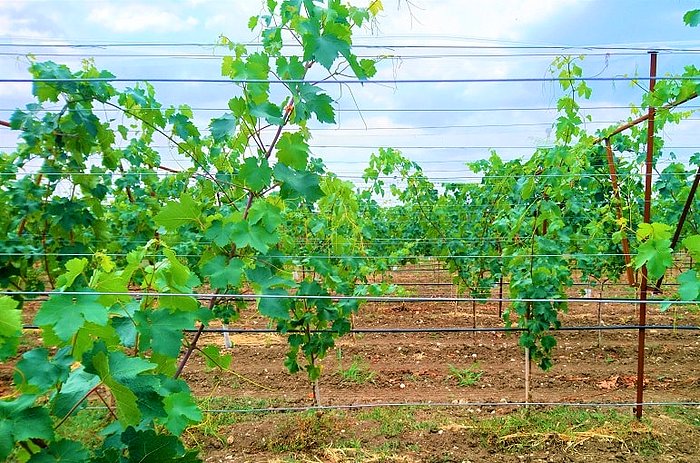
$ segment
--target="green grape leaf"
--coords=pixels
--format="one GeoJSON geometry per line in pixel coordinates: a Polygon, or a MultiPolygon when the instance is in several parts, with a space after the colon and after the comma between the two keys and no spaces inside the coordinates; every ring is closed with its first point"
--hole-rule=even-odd
{"type": "Polygon", "coordinates": [[[309,84],[300,84],[298,87],[298,93],[294,99],[294,115],[291,121],[297,123],[308,120],[313,114],[320,123],[335,123],[335,113],[332,105],[333,101],[331,97],[325,93],[320,87],[309,84]]]}
{"type": "Polygon", "coordinates": [[[177,230],[181,226],[195,223],[201,226],[203,221],[201,219],[203,206],[197,203],[191,195],[183,193],[178,201],[169,201],[154,218],[155,222],[169,231],[177,230]]]}
{"type": "Polygon", "coordinates": [[[244,161],[240,168],[238,176],[246,186],[255,191],[261,190],[268,186],[272,175],[272,170],[269,166],[267,159],[259,159],[255,157],[247,157],[244,161]]]}
{"type": "Polygon", "coordinates": [[[22,359],[18,362],[14,376],[15,383],[22,392],[38,394],[44,393],[57,384],[66,380],[70,371],[70,367],[73,362],[73,358],[69,354],[71,348],[63,348],[57,351],[53,358],[49,359],[49,351],[44,348],[36,348],[23,354],[22,359]]]}
{"type": "Polygon", "coordinates": [[[233,222],[223,222],[220,220],[214,220],[205,233],[205,237],[213,241],[218,246],[222,248],[231,243],[231,236],[234,226],[233,222]]]}
{"type": "Polygon", "coordinates": [[[269,249],[271,245],[276,244],[280,237],[274,232],[270,232],[263,226],[257,224],[252,226],[246,221],[241,221],[233,224],[231,238],[238,248],[243,248],[247,246],[257,250],[262,253],[266,253],[269,249]]]}
{"type": "Polygon", "coordinates": [[[299,171],[292,169],[281,163],[277,163],[273,170],[275,178],[282,182],[281,191],[282,198],[296,198],[301,197],[310,202],[314,202],[324,196],[323,192],[320,187],[320,178],[317,174],[306,171],[299,171]]]}
{"type": "Polygon", "coordinates": [[[340,24],[326,23],[324,32],[320,35],[313,35],[309,34],[305,36],[304,57],[305,61],[315,60],[325,68],[330,70],[337,57],[341,55],[346,57],[350,55],[350,31],[348,27],[340,24]]]}
{"type": "Polygon", "coordinates": [[[228,104],[229,110],[230,108],[234,115],[239,118],[247,114],[247,105],[245,99],[241,97],[234,97],[229,100],[228,104]]]}
{"type": "Polygon", "coordinates": [[[700,282],[696,270],[689,270],[679,275],[677,279],[679,284],[678,292],[681,300],[688,301],[696,300],[700,294],[700,282]]]}
{"type": "Polygon", "coordinates": [[[172,435],[158,434],[153,429],[140,430],[136,430],[132,427],[128,427],[121,435],[122,442],[127,446],[128,452],[128,458],[127,463],[191,463],[200,462],[196,452],[186,451],[178,438],[172,435]]]}
{"type": "Polygon", "coordinates": [[[90,460],[90,452],[80,443],[72,440],[62,439],[53,442],[46,448],[42,449],[41,452],[34,454],[28,461],[28,463],[83,463],[90,460]]]}
{"type": "Polygon", "coordinates": [[[188,267],[182,264],[173,250],[168,248],[163,248],[163,255],[168,259],[167,274],[166,278],[168,281],[169,286],[176,288],[181,288],[189,282],[191,274],[188,267]]]}
{"type": "Polygon", "coordinates": [[[219,142],[231,136],[234,132],[237,125],[237,119],[232,113],[227,113],[218,118],[212,119],[209,126],[211,134],[215,142],[219,142]]]}
{"type": "MultiPolygon", "coordinates": [[[[292,317],[290,315],[291,301],[287,298],[269,298],[261,297],[258,301],[258,309],[261,315],[275,319],[288,320],[292,317]]],[[[281,288],[271,288],[263,291],[263,294],[268,295],[288,295],[287,291],[281,288]]]]}
{"type": "Polygon", "coordinates": [[[83,326],[87,321],[102,326],[107,325],[109,317],[108,309],[97,301],[99,296],[89,293],[73,296],[53,293],[49,299],[42,304],[33,322],[42,327],[51,327],[56,336],[63,341],[69,341],[83,326]]]}
{"type": "Polygon", "coordinates": [[[34,439],[52,440],[54,438],[53,423],[47,408],[40,406],[35,406],[35,397],[31,395],[23,395],[14,400],[0,400],[0,459],[5,460],[12,450],[15,442],[24,442],[34,439]]]}
{"type": "Polygon", "coordinates": [[[547,351],[548,351],[554,348],[557,344],[556,338],[550,335],[546,335],[541,338],[540,342],[543,348],[547,351]]]}
{"type": "Polygon", "coordinates": [[[21,311],[17,309],[18,303],[17,301],[8,296],[0,296],[0,362],[15,355],[17,351],[22,326],[21,319],[21,311]]]}
{"type": "Polygon", "coordinates": [[[207,366],[209,368],[220,368],[225,370],[229,368],[231,364],[232,360],[232,354],[222,354],[218,347],[213,345],[208,345],[201,349],[207,366]]]}
{"type": "Polygon", "coordinates": [[[250,207],[248,219],[250,224],[256,225],[261,224],[267,231],[272,232],[283,222],[283,218],[281,214],[281,210],[277,206],[266,201],[257,201],[250,207]]]}
{"type": "Polygon", "coordinates": [[[200,135],[199,131],[187,115],[180,113],[172,115],[169,119],[169,122],[173,124],[173,133],[183,140],[187,140],[190,138],[199,139],[200,135]]]}
{"type": "Polygon", "coordinates": [[[262,103],[250,105],[250,115],[257,118],[261,118],[265,120],[270,124],[275,125],[281,125],[283,122],[283,116],[280,107],[268,101],[260,102],[262,103]]]}
{"type": "Polygon", "coordinates": [[[230,286],[235,287],[240,285],[243,274],[244,263],[239,259],[227,259],[226,257],[219,255],[208,261],[202,267],[202,271],[203,275],[208,276],[212,287],[218,289],[225,289],[230,286]]]}
{"type": "Polygon", "coordinates": [[[247,277],[254,289],[261,292],[269,288],[278,287],[283,287],[290,288],[294,286],[295,282],[291,280],[283,278],[273,273],[271,269],[266,266],[259,265],[254,268],[246,271],[247,277]]]}
{"type": "Polygon", "coordinates": [[[81,275],[84,272],[88,265],[88,261],[85,257],[79,259],[75,258],[70,260],[64,265],[67,271],[56,279],[56,288],[68,288],[73,284],[77,277],[81,275]]]}
{"type": "Polygon", "coordinates": [[[168,430],[175,435],[180,435],[189,424],[196,423],[202,420],[202,413],[193,400],[192,395],[188,392],[179,392],[166,395],[163,401],[165,410],[168,416],[165,421],[165,425],[168,430]]]}
{"type": "MultiPolygon", "coordinates": [[[[52,401],[52,413],[59,418],[65,417],[81,400],[85,399],[88,393],[101,383],[100,378],[96,375],[85,372],[82,365],[71,372],[68,378],[63,384],[59,392],[52,401]]],[[[81,406],[78,409],[85,407],[88,401],[83,401],[81,406]]]]}
{"type": "Polygon", "coordinates": [[[692,27],[697,27],[700,22],[700,9],[693,9],[695,10],[690,10],[686,12],[683,16],[683,20],[686,25],[692,27]]]}
{"type": "MultiPolygon", "coordinates": [[[[95,270],[90,280],[90,288],[99,293],[127,293],[131,274],[124,271],[105,272],[100,270],[95,270]]],[[[133,298],[126,295],[114,295],[102,294],[97,301],[108,307],[118,302],[126,303],[133,298]]]]}
{"type": "Polygon", "coordinates": [[[272,28],[267,28],[262,31],[262,42],[265,50],[268,54],[273,55],[278,54],[281,49],[283,45],[282,34],[281,35],[282,30],[281,27],[270,27],[272,28]]]}
{"type": "Polygon", "coordinates": [[[161,309],[147,312],[141,311],[134,314],[134,319],[136,322],[137,329],[140,334],[139,341],[140,350],[145,350],[151,348],[154,352],[162,354],[169,357],[177,357],[181,349],[183,335],[182,330],[194,328],[195,323],[198,318],[199,312],[179,311],[175,312],[165,309],[161,309]]]}
{"type": "Polygon", "coordinates": [[[157,365],[138,357],[130,357],[120,351],[109,352],[103,342],[97,342],[91,351],[86,353],[83,358],[86,373],[98,375],[114,396],[116,407],[116,414],[123,425],[134,425],[140,423],[141,415],[137,401],[137,397],[133,390],[133,385],[138,383],[138,374],[155,369],[157,365]]]}
{"type": "Polygon", "coordinates": [[[257,26],[258,22],[258,16],[251,16],[248,21],[247,27],[252,31],[257,26]]]}
{"type": "Polygon", "coordinates": [[[526,200],[528,200],[532,195],[535,189],[535,182],[534,177],[529,177],[525,182],[521,190],[521,199],[526,200]]]}
{"type": "Polygon", "coordinates": [[[700,260],[700,235],[692,235],[685,238],[682,242],[683,246],[687,249],[691,257],[695,260],[700,260]]]}
{"type": "Polygon", "coordinates": [[[298,56],[290,56],[288,60],[285,56],[279,56],[276,61],[277,69],[277,73],[281,79],[288,80],[299,80],[304,78],[306,72],[306,68],[299,58],[298,56]]]}
{"type": "Polygon", "coordinates": [[[194,312],[201,309],[201,305],[196,298],[189,296],[179,296],[175,293],[171,296],[161,295],[159,299],[159,307],[163,309],[168,309],[171,313],[176,312],[194,312]]]}
{"type": "Polygon", "coordinates": [[[666,239],[650,239],[639,246],[637,254],[634,258],[635,269],[639,269],[646,264],[648,272],[648,277],[650,281],[655,281],[662,276],[665,272],[673,263],[672,250],[670,246],[670,240],[666,239]]]}
{"type": "Polygon", "coordinates": [[[281,135],[277,144],[277,159],[284,164],[292,168],[300,170],[306,167],[309,151],[309,147],[306,141],[303,133],[299,132],[291,133],[288,132],[281,135]]]}

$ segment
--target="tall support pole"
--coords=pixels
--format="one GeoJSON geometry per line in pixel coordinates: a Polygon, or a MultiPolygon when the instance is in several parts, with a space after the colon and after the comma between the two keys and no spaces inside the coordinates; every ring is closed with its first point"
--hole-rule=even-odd
{"type": "MultiPolygon", "coordinates": [[[[616,204],[616,212],[618,220],[623,218],[622,205],[619,186],[617,179],[617,173],[610,139],[609,137],[605,139],[608,164],[610,174],[613,193],[616,204]]],[[[634,273],[631,265],[630,246],[626,233],[623,232],[621,244],[623,248],[624,258],[626,266],[626,272],[629,286],[635,286],[635,282],[634,273]]]]}
{"type": "MultiPolygon", "coordinates": [[[[646,320],[648,283],[648,270],[645,264],[641,271],[639,316],[638,359],[636,394],[636,406],[635,415],[638,420],[642,418],[643,408],[644,376],[646,320]]],[[[643,218],[644,223],[651,223],[651,199],[654,144],[654,130],[655,108],[650,106],[647,121],[647,149],[645,167],[644,215],[643,218]]],[[[650,55],[650,68],[649,91],[650,93],[654,91],[656,80],[657,56],[657,52],[653,51],[650,55]]]]}

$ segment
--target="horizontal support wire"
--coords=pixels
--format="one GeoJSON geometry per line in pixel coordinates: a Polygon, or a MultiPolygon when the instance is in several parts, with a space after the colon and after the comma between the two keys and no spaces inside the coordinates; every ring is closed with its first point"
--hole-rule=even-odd
{"type": "MultiPolygon", "coordinates": [[[[636,51],[664,53],[687,52],[698,52],[698,48],[660,46],[656,47],[621,45],[582,45],[578,46],[568,45],[488,45],[424,44],[375,43],[371,44],[354,43],[352,48],[361,49],[430,49],[507,50],[571,50],[636,51]]],[[[175,48],[190,47],[203,47],[207,48],[227,46],[217,42],[106,42],[95,41],[87,42],[65,43],[62,38],[60,43],[52,43],[40,42],[36,43],[26,42],[12,43],[0,42],[0,47],[65,48],[98,48],[102,49],[120,47],[138,48],[147,47],[171,47],[175,48]]],[[[265,47],[261,42],[250,42],[240,44],[248,47],[265,47]]],[[[303,48],[302,44],[289,43],[284,47],[303,48]]],[[[356,40],[362,40],[364,37],[357,37],[356,40]]],[[[376,37],[370,38],[375,41],[376,37]]],[[[50,2],[55,0],[45,0],[50,2]]]]}
{"type": "Polygon", "coordinates": [[[206,300],[214,299],[218,301],[233,300],[253,300],[262,299],[285,300],[329,300],[333,301],[352,300],[367,302],[394,302],[416,303],[423,302],[474,302],[483,303],[496,302],[519,303],[595,303],[638,304],[643,303],[661,305],[699,305],[700,301],[692,300],[678,300],[652,299],[642,300],[634,298],[589,298],[581,297],[559,298],[506,298],[484,297],[445,297],[441,296],[431,297],[366,296],[350,295],[305,295],[283,294],[241,294],[205,293],[176,293],[137,291],[125,292],[87,291],[13,291],[2,290],[0,295],[17,296],[89,296],[127,296],[136,298],[157,297],[188,297],[206,300]]]}
{"type": "Polygon", "coordinates": [[[596,403],[590,402],[459,402],[455,403],[445,402],[408,402],[402,403],[389,402],[383,403],[341,404],[336,405],[293,407],[277,407],[242,409],[202,409],[203,413],[273,413],[300,412],[318,410],[349,410],[356,409],[410,407],[427,408],[463,408],[474,407],[478,408],[515,407],[531,407],[535,406],[548,407],[567,407],[620,408],[635,407],[639,405],[659,407],[667,406],[696,407],[700,406],[700,402],[645,402],[641,403],[623,402],[600,402],[596,403]]]}
{"type": "MultiPolygon", "coordinates": [[[[519,241],[512,238],[498,237],[465,237],[455,236],[451,237],[438,238],[365,238],[360,241],[355,239],[346,241],[349,243],[361,244],[366,246],[383,245],[389,245],[397,243],[443,243],[453,241],[457,241],[465,243],[516,243],[519,241]]],[[[327,239],[310,237],[288,240],[299,244],[317,244],[322,245],[327,243],[327,239]]],[[[610,237],[583,237],[579,238],[571,238],[567,241],[574,242],[589,242],[593,241],[610,242],[610,237]]],[[[20,236],[25,237],[44,237],[42,233],[25,232],[20,236]]],[[[487,209],[496,205],[472,206],[468,205],[464,207],[474,209],[487,209]]],[[[440,207],[439,210],[464,210],[463,206],[455,206],[453,207],[440,207]]],[[[129,243],[134,244],[144,244],[150,241],[145,239],[141,240],[133,240],[129,239],[129,243]]],[[[26,241],[19,238],[7,238],[5,242],[21,242],[26,241]]],[[[113,238],[130,238],[129,235],[119,235],[109,234],[113,238]]],[[[197,244],[211,244],[215,242],[208,240],[199,240],[197,244]]],[[[90,242],[104,242],[104,240],[93,239],[95,240],[81,241],[84,244],[90,242]]],[[[432,208],[432,205],[425,204],[420,206],[426,208],[432,208]]],[[[451,255],[440,255],[441,258],[449,258],[451,255]]]]}
{"type": "MultiPolygon", "coordinates": [[[[527,111],[558,111],[556,107],[523,107],[519,108],[513,107],[503,107],[501,108],[358,108],[335,108],[334,112],[350,112],[354,113],[373,112],[478,112],[500,112],[504,111],[508,112],[527,111]]],[[[602,106],[583,106],[578,109],[583,110],[598,110],[619,109],[630,110],[629,106],[615,105],[604,105],[602,106]]],[[[230,108],[221,106],[222,107],[194,107],[190,108],[193,112],[204,111],[230,111],[230,108]]],[[[60,112],[64,108],[57,106],[48,108],[46,107],[33,111],[38,113],[45,112],[60,112]]],[[[139,111],[158,111],[162,112],[168,108],[158,107],[138,107],[139,111]]],[[[115,108],[100,108],[99,112],[123,112],[122,110],[115,108]]],[[[683,105],[683,109],[698,109],[700,106],[696,105],[683,105]]],[[[18,108],[0,108],[0,111],[14,111],[18,108]]],[[[320,130],[314,127],[314,131],[320,130]]]]}
{"type": "MultiPolygon", "coordinates": [[[[607,408],[633,408],[641,405],[645,407],[700,407],[700,402],[585,402],[514,402],[503,401],[499,402],[405,402],[401,403],[393,402],[364,403],[311,406],[285,407],[201,409],[203,413],[217,414],[234,413],[244,414],[249,413],[286,413],[303,412],[319,410],[349,410],[360,409],[413,407],[418,408],[491,408],[514,407],[574,407],[607,408]]],[[[91,410],[107,410],[107,407],[99,406],[85,407],[91,410]]]]}
{"type": "MultiPolygon", "coordinates": [[[[428,327],[424,328],[353,328],[347,333],[354,334],[389,334],[444,333],[523,332],[529,332],[528,328],[488,327],[428,327]]],[[[636,331],[640,329],[666,331],[700,331],[700,326],[694,325],[595,325],[591,326],[573,326],[556,328],[552,327],[547,331],[563,331],[567,332],[590,331],[636,331]]],[[[306,333],[306,330],[291,330],[281,333],[275,329],[259,328],[203,328],[201,332],[212,333],[253,334],[278,334],[282,335],[286,333],[306,333]]],[[[311,329],[310,333],[337,333],[337,330],[325,329],[311,329]]],[[[26,325],[22,328],[28,330],[39,329],[37,325],[26,325]]],[[[200,329],[186,329],[182,332],[195,333],[200,329]]]]}
{"type": "MultiPolygon", "coordinates": [[[[53,57],[74,58],[121,58],[149,58],[193,60],[219,60],[232,55],[223,51],[207,53],[77,53],[55,52],[42,52],[34,53],[21,50],[16,51],[6,51],[0,52],[0,56],[15,57],[23,57],[28,53],[37,58],[53,57]]],[[[356,58],[366,58],[380,61],[397,60],[407,60],[464,58],[481,59],[532,58],[550,58],[563,56],[557,52],[546,52],[492,53],[434,53],[408,54],[388,53],[384,54],[368,53],[361,53],[355,54],[356,58]]],[[[644,50],[624,50],[616,51],[579,53],[575,56],[596,57],[616,57],[647,56],[648,52],[644,50]]],[[[700,50],[693,50],[689,50],[674,52],[675,55],[694,55],[700,53],[700,50]]],[[[296,55],[282,53],[281,55],[288,58],[296,55]]],[[[251,56],[244,53],[242,57],[251,56]]]]}
{"type": "MultiPolygon", "coordinates": [[[[378,131],[387,131],[430,130],[480,128],[501,128],[524,127],[551,127],[556,123],[550,122],[530,122],[518,123],[514,122],[509,124],[492,123],[476,124],[456,124],[417,126],[383,127],[325,127],[313,128],[314,132],[331,132],[335,134],[345,132],[361,132],[366,133],[378,131]]],[[[620,120],[596,120],[588,124],[604,124],[606,125],[619,124],[620,120]]],[[[211,129],[207,126],[194,126],[201,132],[211,132],[211,129]]],[[[294,127],[282,129],[282,133],[293,133],[299,130],[294,127]]],[[[685,122],[695,122],[700,121],[700,118],[691,117],[682,119],[685,122]]],[[[150,145],[154,148],[162,148],[169,147],[172,145],[150,145]]],[[[135,130],[127,130],[126,133],[137,134],[142,131],[134,129],[135,130]]],[[[419,134],[422,136],[441,136],[444,134],[419,134]]],[[[114,109],[111,112],[125,112],[114,109]]],[[[0,146],[0,148],[9,148],[6,146],[0,146]]],[[[13,111],[16,109],[11,109],[8,111],[13,111]]],[[[56,112],[60,111],[51,111],[51,113],[56,112]]]]}
{"type": "MultiPolygon", "coordinates": [[[[623,257],[627,255],[633,257],[637,254],[611,253],[576,253],[574,254],[533,254],[511,255],[451,255],[447,256],[439,255],[407,255],[395,256],[391,255],[377,256],[343,255],[307,255],[285,256],[256,256],[244,257],[248,259],[266,261],[271,259],[280,260],[304,260],[308,259],[329,260],[336,259],[340,260],[347,259],[374,260],[397,259],[401,260],[410,259],[416,259],[430,257],[445,259],[506,259],[529,258],[551,258],[558,257],[563,259],[567,259],[603,257],[623,257]]],[[[25,252],[19,253],[0,252],[0,256],[85,256],[93,256],[93,253],[39,253],[25,252]]],[[[104,255],[121,257],[129,255],[128,253],[104,253],[104,255]]],[[[186,254],[182,257],[197,257],[202,255],[200,254],[187,255],[186,254]]]]}
{"type": "MultiPolygon", "coordinates": [[[[170,177],[180,175],[198,176],[204,174],[200,171],[162,172],[149,171],[141,172],[82,172],[78,171],[66,172],[46,172],[39,170],[33,170],[24,172],[16,172],[8,171],[0,172],[0,176],[7,177],[30,175],[43,175],[48,178],[69,175],[75,175],[85,177],[116,177],[121,178],[133,176],[145,176],[170,177]]],[[[435,177],[435,173],[449,173],[454,171],[424,171],[424,180],[431,182],[443,182],[467,180],[483,180],[503,178],[513,178],[513,176],[483,175],[461,175],[446,177],[435,177]]],[[[519,174],[517,178],[609,178],[610,174],[581,172],[581,173],[547,174],[519,174]]],[[[342,173],[336,172],[336,178],[350,180],[365,180],[361,174],[342,173]]],[[[642,178],[645,174],[637,172],[616,173],[618,178],[642,178]]],[[[693,172],[671,172],[659,174],[665,177],[689,177],[693,172]]],[[[390,180],[398,184],[408,183],[409,180],[390,176],[378,176],[379,180],[390,180]]],[[[469,208],[469,203],[463,206],[469,208]]],[[[699,147],[693,147],[693,149],[700,149],[699,147]]],[[[680,148],[692,148],[690,147],[676,147],[680,148]]],[[[350,149],[355,147],[346,147],[350,149]]]]}
{"type": "MultiPolygon", "coordinates": [[[[98,83],[133,83],[140,82],[163,83],[203,83],[226,84],[303,84],[316,85],[327,84],[342,85],[359,84],[363,85],[372,84],[423,84],[436,83],[449,84],[472,83],[557,83],[561,81],[574,82],[636,82],[644,79],[637,77],[618,76],[614,77],[569,77],[565,78],[547,77],[482,78],[440,79],[344,79],[322,80],[298,79],[247,79],[213,78],[171,78],[153,77],[131,78],[27,78],[0,78],[0,83],[69,83],[73,82],[98,83]]],[[[657,81],[700,81],[700,76],[665,76],[656,78],[657,81]]]]}
{"type": "MultiPolygon", "coordinates": [[[[388,327],[386,328],[354,328],[348,331],[349,334],[389,334],[444,333],[468,333],[521,332],[530,332],[528,328],[498,327],[446,327],[398,328],[388,327]]],[[[640,329],[666,331],[700,331],[700,326],[694,325],[593,325],[591,326],[566,326],[557,328],[553,327],[547,331],[577,332],[582,331],[636,331],[640,329]]],[[[189,333],[195,333],[199,332],[210,333],[251,334],[278,334],[283,335],[289,333],[306,333],[306,330],[288,330],[283,332],[270,328],[230,328],[223,328],[183,329],[182,332],[189,333]]],[[[327,329],[310,329],[309,333],[337,333],[337,330],[327,329]]],[[[22,330],[38,330],[41,326],[33,325],[23,325],[22,330]]]]}

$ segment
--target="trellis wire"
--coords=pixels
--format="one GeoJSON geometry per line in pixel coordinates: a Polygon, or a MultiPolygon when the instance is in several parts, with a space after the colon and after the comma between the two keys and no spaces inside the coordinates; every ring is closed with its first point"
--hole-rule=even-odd
{"type": "MultiPolygon", "coordinates": [[[[366,44],[354,43],[353,48],[364,49],[476,49],[491,50],[495,49],[514,50],[570,50],[641,51],[647,53],[653,51],[660,54],[680,52],[698,52],[697,48],[660,46],[651,48],[647,46],[615,45],[544,45],[502,45],[450,44],[420,44],[380,43],[366,44]]],[[[188,47],[223,47],[227,46],[218,42],[119,42],[101,41],[87,41],[71,43],[65,43],[63,37],[59,43],[48,43],[44,42],[34,43],[27,42],[11,43],[0,42],[0,47],[71,48],[104,48],[127,47],[133,48],[150,47],[171,47],[175,48],[188,47]]],[[[247,47],[263,47],[264,43],[256,42],[249,42],[241,44],[247,47]]],[[[300,44],[290,43],[285,46],[297,48],[304,47],[300,44]]],[[[371,37],[374,42],[377,37],[371,37]]]]}
{"type": "MultiPolygon", "coordinates": [[[[631,402],[460,402],[386,402],[328,405],[316,405],[293,407],[276,407],[216,409],[200,409],[204,413],[220,414],[231,413],[287,413],[328,410],[346,410],[380,408],[399,408],[403,407],[410,408],[467,408],[471,407],[478,408],[523,407],[565,407],[620,408],[635,407],[639,405],[657,407],[700,407],[700,402],[645,402],[641,403],[631,402]]],[[[106,406],[87,406],[85,410],[107,410],[106,406]]]]}
{"type": "MultiPolygon", "coordinates": [[[[130,78],[109,77],[79,78],[0,78],[0,83],[132,83],[142,82],[163,83],[201,83],[224,84],[302,84],[319,85],[323,84],[342,85],[358,84],[362,85],[403,84],[436,84],[499,83],[558,83],[562,81],[577,82],[637,82],[644,79],[637,77],[620,76],[610,77],[568,77],[564,79],[557,77],[525,77],[503,78],[471,78],[449,79],[422,78],[418,79],[330,79],[242,79],[220,78],[172,78],[152,77],[130,78]]],[[[665,76],[655,78],[660,81],[700,81],[700,76],[665,76]]]]}
{"type": "Polygon", "coordinates": [[[139,298],[150,297],[189,297],[207,300],[255,300],[259,299],[326,300],[336,301],[347,300],[354,300],[368,302],[405,302],[409,303],[426,302],[477,302],[481,303],[496,302],[520,303],[593,303],[634,304],[644,303],[660,305],[699,305],[700,301],[694,300],[679,300],[651,299],[643,300],[632,298],[591,298],[579,297],[559,298],[555,297],[540,298],[452,297],[439,296],[433,297],[417,297],[342,295],[306,295],[284,294],[246,294],[200,293],[177,293],[137,291],[129,292],[79,291],[12,291],[2,290],[0,295],[47,296],[98,296],[102,295],[113,296],[127,296],[139,298]]]}
{"type": "MultiPolygon", "coordinates": [[[[391,113],[412,112],[499,112],[505,111],[507,112],[526,111],[557,111],[556,107],[523,107],[519,108],[515,107],[497,107],[495,108],[358,108],[339,108],[333,109],[337,112],[387,112],[391,113]]],[[[578,109],[583,110],[597,110],[620,109],[629,110],[629,106],[607,105],[602,106],[583,106],[578,109]]],[[[221,106],[222,107],[194,107],[190,108],[193,112],[202,111],[230,111],[230,108],[221,106]]],[[[63,107],[45,107],[37,110],[34,112],[60,112],[63,107]]],[[[140,107],[138,111],[163,111],[163,107],[140,107]]],[[[121,110],[114,108],[100,108],[99,112],[122,112],[121,110]]],[[[688,105],[683,108],[690,109],[700,109],[699,105],[688,105]]],[[[0,108],[0,111],[14,111],[18,108],[0,108]]]]}
{"type": "MultiPolygon", "coordinates": [[[[394,327],[380,328],[352,328],[347,332],[351,334],[412,334],[465,333],[528,332],[528,328],[518,328],[500,327],[441,327],[407,328],[394,327]]],[[[700,326],[696,325],[591,325],[589,326],[551,327],[549,331],[631,331],[640,329],[666,331],[700,331],[700,326]]],[[[253,334],[281,334],[278,330],[270,328],[222,328],[182,329],[184,333],[195,333],[199,332],[208,333],[253,334]]],[[[327,329],[296,330],[291,329],[284,333],[337,333],[337,330],[327,329]]],[[[22,325],[23,330],[38,330],[42,327],[37,325],[22,325]]]]}
{"type": "Polygon", "coordinates": [[[513,407],[531,407],[536,406],[547,407],[566,406],[570,407],[617,408],[635,407],[639,405],[660,407],[667,406],[700,407],[700,402],[644,402],[640,404],[633,402],[544,402],[461,402],[454,403],[448,402],[408,402],[402,403],[389,402],[383,403],[340,404],[336,405],[291,407],[277,407],[242,409],[203,409],[202,412],[209,413],[273,413],[296,412],[319,410],[332,410],[401,407],[446,408],[463,408],[474,407],[478,408],[513,407]]]}

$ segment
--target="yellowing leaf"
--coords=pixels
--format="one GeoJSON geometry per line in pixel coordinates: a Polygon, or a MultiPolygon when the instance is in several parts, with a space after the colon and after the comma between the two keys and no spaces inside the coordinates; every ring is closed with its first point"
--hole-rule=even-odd
{"type": "Polygon", "coordinates": [[[381,0],[371,0],[368,9],[370,13],[374,16],[375,16],[381,11],[383,11],[383,5],[381,0]]]}
{"type": "Polygon", "coordinates": [[[640,223],[636,234],[639,241],[643,241],[648,239],[657,240],[661,240],[670,239],[672,235],[672,228],[666,224],[656,223],[640,223]]]}

